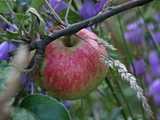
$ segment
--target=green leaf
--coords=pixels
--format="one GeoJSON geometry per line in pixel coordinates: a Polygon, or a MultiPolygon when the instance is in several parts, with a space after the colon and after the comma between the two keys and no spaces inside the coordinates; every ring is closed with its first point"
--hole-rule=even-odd
{"type": "Polygon", "coordinates": [[[30,13],[34,15],[39,19],[40,23],[39,29],[41,29],[38,31],[43,32],[45,27],[45,22],[41,16],[35,8],[30,7],[27,11],[26,13],[29,14],[30,13]]]}
{"type": "Polygon", "coordinates": [[[44,23],[44,21],[40,14],[38,12],[35,8],[30,7],[27,11],[29,14],[29,12],[35,15],[35,17],[36,15],[38,19],[43,23],[44,23]]]}
{"type": "Polygon", "coordinates": [[[28,25],[28,27],[30,22],[31,24],[30,20],[31,22],[31,17],[29,15],[22,13],[16,13],[16,21],[15,19],[16,23],[16,26],[17,24],[18,28],[22,28],[25,26],[23,25],[28,25]]]}
{"type": "Polygon", "coordinates": [[[2,0],[0,0],[0,13],[4,13],[8,12],[8,7],[6,3],[7,2],[5,2],[2,0]]]}
{"type": "Polygon", "coordinates": [[[11,116],[12,120],[23,120],[21,119],[26,120],[38,120],[40,119],[36,118],[34,114],[22,108],[17,108],[19,107],[15,108],[14,109],[14,110],[11,114],[11,116]]]}
{"type": "Polygon", "coordinates": [[[1,32],[0,35],[0,41],[8,40],[12,40],[13,39],[18,40],[19,38],[19,34],[15,32],[1,32]]]}
{"type": "MultiPolygon", "coordinates": [[[[80,14],[78,14],[72,10],[70,10],[68,16],[68,22],[71,24],[75,23],[81,20],[80,16],[78,15],[80,14]]],[[[63,20],[65,19],[66,11],[65,10],[63,11],[62,12],[60,15],[63,20]]]]}
{"type": "Polygon", "coordinates": [[[38,10],[40,8],[42,8],[40,7],[44,4],[44,0],[32,0],[31,5],[33,7],[38,10]]]}
{"type": "Polygon", "coordinates": [[[24,99],[21,103],[20,106],[32,112],[41,120],[70,120],[70,116],[68,112],[62,104],[60,103],[55,99],[47,96],[37,95],[31,95],[25,98],[24,99]]]}
{"type": "Polygon", "coordinates": [[[109,120],[118,120],[121,114],[121,112],[122,108],[117,108],[113,109],[113,110],[111,114],[111,119],[109,120]]]}
{"type": "Polygon", "coordinates": [[[4,61],[0,61],[0,91],[2,91],[5,87],[5,81],[7,78],[8,73],[10,69],[10,65],[6,62],[4,61]]]}

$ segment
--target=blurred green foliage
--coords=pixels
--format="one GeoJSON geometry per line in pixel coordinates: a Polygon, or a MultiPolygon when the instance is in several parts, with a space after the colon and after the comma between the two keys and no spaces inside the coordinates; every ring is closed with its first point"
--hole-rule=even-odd
{"type": "MultiPolygon", "coordinates": [[[[147,120],[147,116],[144,111],[140,103],[135,96],[136,93],[128,86],[128,83],[122,81],[120,77],[116,71],[108,70],[107,76],[109,83],[104,81],[96,90],[87,96],[79,100],[71,101],[72,105],[67,110],[63,104],[62,106],[63,101],[59,100],[58,101],[54,98],[42,95],[30,95],[26,97],[23,96],[16,105],[14,111],[12,115],[13,120],[70,120],[70,115],[73,120],[127,120],[131,119],[138,120],[147,120]]],[[[37,34],[47,34],[45,30],[45,22],[52,17],[46,12],[45,13],[46,8],[42,7],[44,0],[17,0],[15,3],[10,0],[2,1],[0,3],[0,15],[4,16],[10,23],[15,24],[19,28],[18,32],[0,31],[0,40],[1,42],[6,40],[22,42],[22,38],[29,41],[36,38],[37,34]],[[7,15],[11,12],[15,12],[15,16],[7,15]],[[25,10],[23,6],[25,2],[25,10]]],[[[105,22],[101,24],[97,25],[92,28],[99,36],[108,42],[115,45],[118,51],[109,51],[108,55],[114,58],[122,60],[128,67],[132,61],[134,54],[137,54],[135,48],[132,51],[133,46],[129,45],[125,46],[123,34],[126,24],[130,21],[138,19],[141,15],[137,13],[137,8],[125,12],[109,19],[105,22]]],[[[152,14],[160,10],[160,0],[155,0],[153,3],[140,8],[142,10],[145,21],[153,21],[152,14]]],[[[5,81],[7,77],[10,67],[10,63],[2,61],[0,63],[0,88],[1,92],[5,86],[5,81]]],[[[68,17],[70,25],[71,24],[82,20],[78,14],[74,10],[71,10],[68,17]]],[[[62,11],[61,16],[62,20],[66,19],[65,18],[66,11],[62,11]]],[[[143,79],[138,76],[139,83],[142,87],[143,79]]],[[[37,90],[35,94],[39,94],[41,93],[37,90]]],[[[39,89],[39,86],[36,86],[36,89],[39,89]]]]}

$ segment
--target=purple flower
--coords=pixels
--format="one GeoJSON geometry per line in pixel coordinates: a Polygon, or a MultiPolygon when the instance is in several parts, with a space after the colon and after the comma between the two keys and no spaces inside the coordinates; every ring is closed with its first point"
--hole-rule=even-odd
{"type": "Polygon", "coordinates": [[[0,30],[2,30],[6,29],[7,24],[2,22],[1,20],[0,23],[1,21],[0,26],[0,30]]]}
{"type": "Polygon", "coordinates": [[[9,42],[2,42],[0,45],[0,60],[9,60],[10,54],[12,52],[16,50],[16,47],[13,43],[9,42]]]}
{"type": "Polygon", "coordinates": [[[156,51],[151,51],[149,54],[149,63],[151,66],[151,72],[153,76],[160,76],[160,63],[158,55],[156,51]]]}
{"type": "Polygon", "coordinates": [[[160,106],[160,95],[157,95],[153,96],[153,99],[156,105],[160,106]]]}
{"type": "Polygon", "coordinates": [[[158,66],[151,66],[151,72],[154,77],[159,77],[160,75],[160,65],[156,65],[158,66]]]}
{"type": "Polygon", "coordinates": [[[151,32],[154,31],[155,27],[155,24],[151,23],[150,23],[148,24],[147,25],[148,28],[151,32]]]}
{"type": "Polygon", "coordinates": [[[101,11],[106,3],[107,3],[108,0],[99,0],[101,1],[97,2],[95,6],[96,10],[97,13],[101,11]]]}
{"type": "Polygon", "coordinates": [[[89,18],[96,15],[98,13],[96,11],[94,2],[91,0],[87,0],[85,1],[84,2],[84,3],[81,7],[80,12],[80,16],[85,19],[89,18]]]}
{"type": "Polygon", "coordinates": [[[147,85],[150,85],[152,82],[152,75],[150,73],[146,73],[144,77],[144,80],[147,85]]]}
{"type": "Polygon", "coordinates": [[[16,25],[14,24],[10,25],[0,21],[1,22],[0,25],[0,30],[11,32],[16,32],[18,29],[16,25]]]}
{"type": "Polygon", "coordinates": [[[50,32],[53,26],[53,21],[51,22],[52,21],[47,21],[45,27],[45,31],[50,32]]]}
{"type": "Polygon", "coordinates": [[[156,32],[152,34],[153,38],[154,41],[158,44],[160,44],[160,32],[156,32]]]}
{"type": "Polygon", "coordinates": [[[133,30],[138,28],[139,26],[144,24],[144,20],[143,19],[139,19],[127,25],[127,30],[133,30]]]}
{"type": "Polygon", "coordinates": [[[12,32],[16,32],[18,29],[16,25],[14,24],[10,25],[7,25],[6,27],[6,31],[12,32]]]}
{"type": "Polygon", "coordinates": [[[56,12],[59,13],[65,9],[66,9],[68,5],[67,4],[64,0],[49,0],[49,2],[56,12]]]}
{"type": "Polygon", "coordinates": [[[144,33],[143,29],[142,29],[139,27],[135,27],[135,28],[124,33],[124,36],[127,41],[132,44],[138,45],[143,43],[144,41],[144,33]]]}
{"type": "Polygon", "coordinates": [[[150,65],[155,66],[159,65],[160,62],[159,59],[158,55],[156,51],[152,50],[149,54],[149,59],[148,57],[150,65]]]}
{"type": "Polygon", "coordinates": [[[22,73],[21,78],[20,78],[22,86],[23,86],[26,91],[31,93],[32,95],[34,92],[34,83],[32,78],[30,74],[28,73],[22,73]]]}
{"type": "Polygon", "coordinates": [[[154,19],[158,22],[160,22],[160,13],[156,13],[154,16],[154,19]]]}
{"type": "Polygon", "coordinates": [[[149,89],[149,95],[152,96],[154,101],[156,105],[160,105],[160,79],[155,80],[150,86],[149,89]]]}
{"type": "Polygon", "coordinates": [[[69,109],[72,105],[71,101],[67,100],[66,99],[63,103],[65,107],[69,109]]]}
{"type": "Polygon", "coordinates": [[[152,95],[158,95],[159,94],[160,96],[160,79],[156,79],[158,80],[154,80],[150,86],[149,89],[149,94],[152,95]]]}
{"type": "Polygon", "coordinates": [[[146,65],[144,61],[144,59],[140,58],[141,59],[137,59],[133,60],[133,65],[130,66],[132,73],[138,76],[140,75],[144,75],[146,67],[146,65]]]}
{"type": "Polygon", "coordinates": [[[103,7],[107,1],[108,0],[101,0],[95,4],[92,0],[85,0],[82,6],[81,7],[79,13],[80,11],[80,15],[83,19],[87,19],[96,15],[103,9],[103,7]]]}

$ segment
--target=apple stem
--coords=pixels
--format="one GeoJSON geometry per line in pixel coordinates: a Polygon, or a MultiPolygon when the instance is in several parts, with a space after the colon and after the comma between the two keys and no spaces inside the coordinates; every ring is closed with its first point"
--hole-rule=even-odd
{"type": "Polygon", "coordinates": [[[63,38],[63,42],[66,47],[73,47],[75,44],[76,46],[77,40],[72,37],[72,36],[66,36],[63,38]]]}

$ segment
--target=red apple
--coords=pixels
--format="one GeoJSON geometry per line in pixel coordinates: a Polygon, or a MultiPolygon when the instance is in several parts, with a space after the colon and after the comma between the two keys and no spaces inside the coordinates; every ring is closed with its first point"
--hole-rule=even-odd
{"type": "Polygon", "coordinates": [[[97,37],[94,33],[86,29],[82,29],[75,35],[77,36],[71,36],[70,39],[66,37],[63,37],[59,39],[54,41],[47,46],[45,50],[45,61],[44,74],[45,78],[44,83],[45,88],[49,90],[52,94],[59,98],[64,99],[74,99],[79,98],[86,95],[96,88],[101,82],[104,78],[106,73],[106,67],[104,63],[102,61],[101,57],[103,54],[107,55],[105,48],[97,43],[96,41],[97,37]]]}

